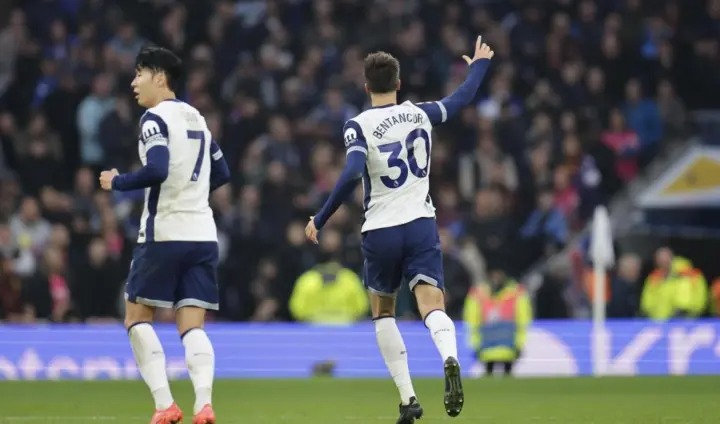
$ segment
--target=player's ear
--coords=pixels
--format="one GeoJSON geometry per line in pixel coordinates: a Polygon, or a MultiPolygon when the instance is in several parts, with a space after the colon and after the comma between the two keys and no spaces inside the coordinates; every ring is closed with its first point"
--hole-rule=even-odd
{"type": "Polygon", "coordinates": [[[401,80],[398,79],[398,81],[396,87],[396,91],[400,91],[401,87],[401,80]]]}
{"type": "Polygon", "coordinates": [[[155,74],[154,78],[156,86],[161,87],[166,84],[166,76],[164,72],[159,72],[155,74]]]}
{"type": "Polygon", "coordinates": [[[364,89],[366,93],[366,94],[370,94],[370,91],[369,91],[367,83],[364,83],[364,89]]]}

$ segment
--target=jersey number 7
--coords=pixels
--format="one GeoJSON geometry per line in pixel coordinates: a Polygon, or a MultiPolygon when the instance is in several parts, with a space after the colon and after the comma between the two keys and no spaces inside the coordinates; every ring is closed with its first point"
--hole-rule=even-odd
{"type": "Polygon", "coordinates": [[[200,148],[195,166],[192,174],[191,181],[195,182],[198,180],[204,157],[205,145],[206,141],[204,131],[192,130],[188,130],[187,135],[188,139],[200,141],[200,148]]]}
{"type": "Polygon", "coordinates": [[[409,133],[405,140],[404,144],[407,151],[407,163],[400,157],[403,147],[403,142],[396,142],[378,146],[379,150],[384,153],[391,153],[387,160],[388,167],[393,168],[399,168],[401,174],[395,179],[388,176],[381,176],[380,179],[385,186],[392,189],[400,187],[406,182],[408,175],[408,170],[414,175],[419,178],[425,178],[428,173],[428,169],[430,161],[430,138],[428,132],[423,129],[416,129],[409,133]],[[424,141],[427,154],[427,159],[424,167],[420,168],[415,157],[414,150],[414,141],[419,138],[424,141]]]}

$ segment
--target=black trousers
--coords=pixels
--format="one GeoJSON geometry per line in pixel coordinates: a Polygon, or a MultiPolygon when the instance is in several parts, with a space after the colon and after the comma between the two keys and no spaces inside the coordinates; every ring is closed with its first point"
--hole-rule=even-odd
{"type": "Polygon", "coordinates": [[[485,376],[489,376],[493,375],[494,371],[496,365],[503,365],[503,371],[505,376],[510,376],[512,373],[512,369],[514,365],[514,362],[496,362],[493,361],[485,363],[485,376]]]}

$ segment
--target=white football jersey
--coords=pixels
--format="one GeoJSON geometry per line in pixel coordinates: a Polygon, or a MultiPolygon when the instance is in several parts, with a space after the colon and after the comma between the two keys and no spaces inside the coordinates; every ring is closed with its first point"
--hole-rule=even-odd
{"type": "Polygon", "coordinates": [[[217,241],[217,230],[209,203],[211,158],[210,151],[212,136],[202,115],[195,108],[184,102],[177,100],[167,100],[148,110],[141,119],[141,131],[139,143],[139,155],[143,165],[147,164],[147,152],[155,146],[167,146],[169,153],[169,165],[167,179],[161,184],[145,189],[145,201],[140,227],[138,242],[185,241],[217,241]]]}
{"type": "Polygon", "coordinates": [[[344,139],[347,152],[361,151],[367,154],[366,165],[363,177],[365,220],[362,228],[363,232],[376,229],[401,225],[423,217],[435,217],[435,209],[429,194],[430,157],[432,146],[431,132],[434,124],[444,122],[447,117],[444,105],[439,102],[413,104],[410,100],[401,104],[376,107],[365,111],[346,123],[344,129],[344,139]]]}

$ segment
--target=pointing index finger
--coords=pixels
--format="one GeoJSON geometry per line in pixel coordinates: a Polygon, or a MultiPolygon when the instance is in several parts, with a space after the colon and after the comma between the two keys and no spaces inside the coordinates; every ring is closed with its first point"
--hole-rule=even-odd
{"type": "Polygon", "coordinates": [[[481,49],[482,43],[482,37],[480,34],[477,38],[476,43],[476,48],[475,46],[476,51],[479,51],[481,49]]]}

